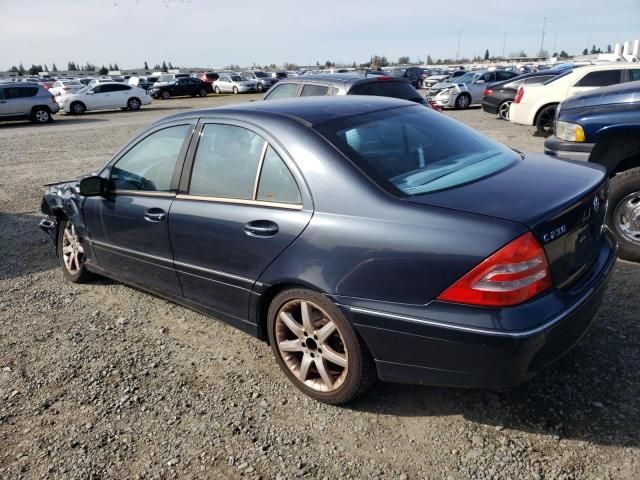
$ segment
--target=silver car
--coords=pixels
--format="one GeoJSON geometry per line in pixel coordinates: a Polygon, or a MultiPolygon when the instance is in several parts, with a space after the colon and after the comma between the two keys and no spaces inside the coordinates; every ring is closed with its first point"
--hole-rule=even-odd
{"type": "Polygon", "coordinates": [[[255,92],[257,88],[256,82],[249,80],[243,76],[236,74],[222,74],[213,84],[214,93],[235,93],[233,94],[248,92],[255,92]]]}
{"type": "Polygon", "coordinates": [[[30,119],[33,123],[44,124],[52,121],[52,114],[59,112],[59,107],[55,100],[55,97],[46,89],[36,83],[18,82],[10,82],[6,83],[0,83],[0,120],[30,119]]]}
{"type": "Polygon", "coordinates": [[[510,79],[518,75],[516,72],[501,70],[491,69],[482,69],[466,73],[450,81],[438,83],[432,86],[427,93],[427,100],[432,102],[441,107],[453,107],[457,109],[465,109],[472,105],[481,104],[483,99],[486,88],[489,83],[510,79]]]}
{"type": "Polygon", "coordinates": [[[251,81],[254,81],[258,92],[262,92],[266,91],[270,88],[277,83],[278,79],[273,77],[269,74],[263,71],[244,71],[241,75],[251,81]]]}

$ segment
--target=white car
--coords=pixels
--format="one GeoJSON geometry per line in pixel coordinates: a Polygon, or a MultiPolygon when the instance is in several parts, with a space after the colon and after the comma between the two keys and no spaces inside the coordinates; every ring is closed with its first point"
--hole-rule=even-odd
{"type": "Polygon", "coordinates": [[[230,92],[235,94],[245,92],[255,92],[257,89],[257,85],[255,81],[251,81],[241,75],[233,74],[222,74],[217,80],[213,82],[213,88],[216,94],[230,92]]]}
{"type": "Polygon", "coordinates": [[[633,63],[618,63],[616,64],[585,66],[570,70],[543,83],[521,86],[518,91],[509,111],[509,118],[511,122],[524,125],[535,125],[539,134],[546,136],[552,134],[555,115],[555,111],[558,104],[570,96],[600,87],[636,80],[640,80],[640,65],[633,63]]]}
{"type": "Polygon", "coordinates": [[[145,90],[137,87],[115,82],[101,83],[92,86],[90,85],[73,94],[60,96],[56,98],[58,104],[65,113],[81,114],[85,111],[120,108],[124,110],[138,110],[141,106],[150,104],[152,100],[145,90]]]}
{"type": "Polygon", "coordinates": [[[84,85],[78,81],[74,80],[57,80],[49,90],[52,95],[57,96],[68,94],[73,94],[85,87],[84,85]]]}

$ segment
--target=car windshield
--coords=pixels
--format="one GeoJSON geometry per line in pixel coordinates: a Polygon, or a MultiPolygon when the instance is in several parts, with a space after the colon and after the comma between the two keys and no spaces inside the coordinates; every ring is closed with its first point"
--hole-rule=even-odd
{"type": "Polygon", "coordinates": [[[82,94],[86,93],[89,89],[93,88],[93,85],[88,85],[77,91],[76,94],[82,94]]]}
{"type": "Polygon", "coordinates": [[[572,69],[568,69],[546,81],[541,84],[546,85],[547,85],[554,82],[559,79],[564,77],[570,74],[574,71],[572,69]]]}
{"type": "Polygon", "coordinates": [[[315,128],[380,187],[399,196],[413,196],[451,188],[487,177],[514,165],[521,158],[515,152],[456,121],[419,106],[385,110],[332,121],[315,128]]]}
{"type": "Polygon", "coordinates": [[[235,82],[242,81],[246,81],[248,80],[244,77],[237,75],[233,75],[229,77],[231,78],[231,80],[235,82]]]}
{"type": "Polygon", "coordinates": [[[465,74],[455,78],[455,83],[464,84],[469,83],[473,81],[477,74],[474,72],[469,72],[465,74]]]}

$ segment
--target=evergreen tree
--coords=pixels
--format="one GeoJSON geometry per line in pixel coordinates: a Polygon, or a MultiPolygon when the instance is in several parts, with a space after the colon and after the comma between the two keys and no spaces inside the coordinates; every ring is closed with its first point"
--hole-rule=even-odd
{"type": "Polygon", "coordinates": [[[168,64],[168,68],[171,69],[175,68],[174,67],[170,61],[168,64]]]}
{"type": "Polygon", "coordinates": [[[144,64],[144,68],[145,70],[149,70],[149,67],[147,61],[145,61],[144,64]]]}
{"type": "Polygon", "coordinates": [[[569,58],[569,56],[567,52],[563,50],[562,50],[559,55],[560,58],[569,58]]]}
{"type": "Polygon", "coordinates": [[[588,48],[585,48],[582,53],[584,55],[588,55],[589,51],[588,48]]]}
{"type": "Polygon", "coordinates": [[[489,60],[490,58],[489,50],[487,48],[484,55],[484,60],[489,60]]]}
{"type": "Polygon", "coordinates": [[[19,75],[23,75],[27,72],[26,71],[22,63],[20,63],[18,69],[19,75]]]}
{"type": "Polygon", "coordinates": [[[52,72],[58,72],[58,71],[57,67],[55,63],[53,63],[52,66],[52,72]]]}
{"type": "Polygon", "coordinates": [[[44,66],[44,70],[45,72],[49,72],[48,66],[45,64],[44,66]]]}
{"type": "Polygon", "coordinates": [[[162,72],[167,72],[168,70],[168,69],[167,65],[165,61],[163,61],[161,69],[162,72]]]}
{"type": "Polygon", "coordinates": [[[99,70],[98,73],[101,75],[107,75],[109,71],[103,64],[99,70]]]}
{"type": "Polygon", "coordinates": [[[114,70],[119,71],[119,67],[117,63],[115,63],[114,66],[114,70]]]}
{"type": "Polygon", "coordinates": [[[610,44],[608,46],[607,44],[607,49],[606,53],[610,54],[611,52],[612,54],[612,48],[610,44]]]}

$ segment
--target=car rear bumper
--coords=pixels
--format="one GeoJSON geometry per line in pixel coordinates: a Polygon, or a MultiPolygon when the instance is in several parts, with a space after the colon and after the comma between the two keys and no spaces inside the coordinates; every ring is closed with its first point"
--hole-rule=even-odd
{"type": "Polygon", "coordinates": [[[487,309],[447,304],[447,315],[442,315],[443,310],[423,308],[429,314],[422,317],[404,315],[354,306],[341,305],[370,350],[375,360],[379,378],[384,381],[418,384],[486,388],[499,388],[519,384],[529,379],[542,369],[560,358],[578,343],[592,323],[600,305],[616,258],[616,243],[607,231],[597,260],[587,274],[568,291],[554,291],[515,307],[489,312],[496,325],[502,323],[501,317],[522,315],[522,322],[536,325],[523,330],[490,329],[450,323],[445,323],[444,319],[457,318],[454,311],[459,310],[459,317],[468,321],[474,314],[487,316],[487,309]]]}
{"type": "Polygon", "coordinates": [[[498,113],[499,101],[497,103],[496,99],[492,98],[489,95],[488,97],[484,97],[482,104],[482,110],[485,112],[492,114],[496,114],[498,113]]]}
{"type": "Polygon", "coordinates": [[[544,145],[545,154],[556,157],[566,159],[584,161],[588,161],[595,144],[587,143],[570,142],[561,140],[554,136],[553,136],[546,139],[544,145]]]}

